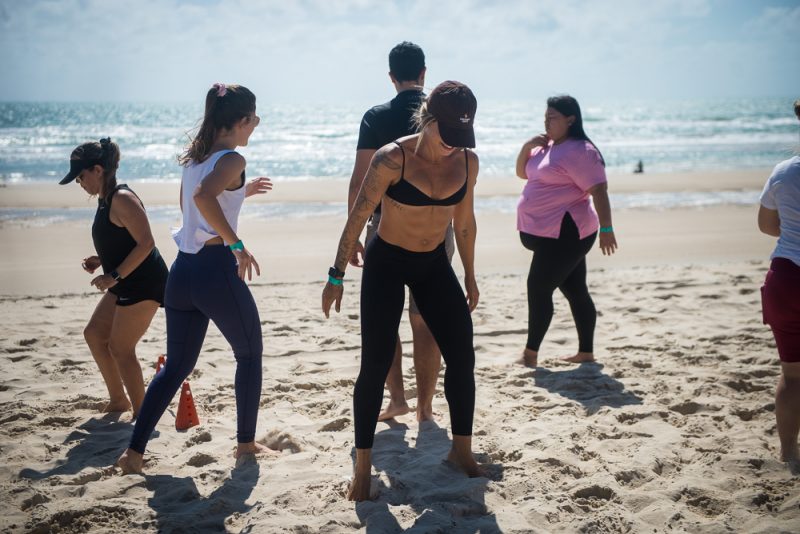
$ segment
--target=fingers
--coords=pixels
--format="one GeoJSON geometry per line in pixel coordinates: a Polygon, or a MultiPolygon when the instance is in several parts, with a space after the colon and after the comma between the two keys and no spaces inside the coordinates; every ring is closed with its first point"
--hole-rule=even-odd
{"type": "Polygon", "coordinates": [[[341,295],[341,293],[336,297],[335,304],[335,309],[337,313],[339,313],[341,308],[342,293],[341,295]]]}
{"type": "Polygon", "coordinates": [[[256,272],[257,276],[260,276],[260,267],[255,258],[251,256],[251,258],[252,262],[255,267],[256,272]]]}

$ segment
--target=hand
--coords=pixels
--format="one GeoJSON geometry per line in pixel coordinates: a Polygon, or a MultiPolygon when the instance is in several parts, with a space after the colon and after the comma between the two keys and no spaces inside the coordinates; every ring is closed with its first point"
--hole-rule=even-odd
{"type": "Polygon", "coordinates": [[[363,268],[363,261],[365,250],[363,245],[360,240],[356,242],[355,249],[349,261],[349,264],[355,267],[363,268]]]}
{"type": "Polygon", "coordinates": [[[245,248],[233,251],[235,257],[236,257],[238,268],[238,275],[243,281],[245,278],[245,273],[247,276],[247,280],[252,280],[252,270],[255,266],[256,274],[260,276],[260,269],[258,264],[253,255],[245,248]]]}
{"type": "Polygon", "coordinates": [[[82,260],[81,267],[87,272],[91,274],[98,268],[102,265],[98,256],[90,256],[82,260]]]}
{"type": "Polygon", "coordinates": [[[546,147],[550,141],[549,137],[545,134],[541,134],[532,138],[525,143],[531,146],[531,148],[538,147],[546,147]]]}
{"type": "Polygon", "coordinates": [[[343,296],[343,284],[339,285],[334,285],[327,281],[322,294],[322,310],[328,319],[331,306],[335,301],[335,309],[338,314],[340,312],[342,296],[343,296]]]}
{"type": "Polygon", "coordinates": [[[117,285],[117,281],[109,274],[104,274],[94,278],[90,284],[96,287],[99,291],[104,292],[108,289],[116,285],[117,285]]]}
{"type": "Polygon", "coordinates": [[[465,277],[466,297],[470,312],[474,311],[478,304],[479,298],[479,292],[478,287],[476,281],[474,277],[465,277]]]}
{"type": "Polygon", "coordinates": [[[270,191],[273,187],[271,180],[267,177],[258,177],[248,182],[245,187],[245,197],[248,197],[259,194],[265,194],[270,191]]]}
{"type": "Polygon", "coordinates": [[[613,254],[618,247],[615,237],[614,232],[601,232],[599,235],[599,245],[604,255],[609,255],[613,254]]]}

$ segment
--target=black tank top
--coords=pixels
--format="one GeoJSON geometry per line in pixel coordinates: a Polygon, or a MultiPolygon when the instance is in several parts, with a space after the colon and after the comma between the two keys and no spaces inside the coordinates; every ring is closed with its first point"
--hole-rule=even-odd
{"type": "Polygon", "coordinates": [[[400,143],[395,142],[400,149],[403,156],[403,160],[400,180],[396,183],[389,186],[386,192],[386,196],[402,204],[413,206],[449,206],[457,204],[465,197],[467,191],[468,179],[468,158],[467,151],[464,150],[465,157],[466,175],[465,181],[462,187],[452,195],[443,199],[433,199],[424,193],[404,178],[405,156],[404,150],[400,143]]]}
{"type": "MultiPolygon", "coordinates": [[[[117,268],[131,252],[137,243],[126,228],[115,225],[110,219],[110,214],[113,197],[119,190],[124,189],[136,195],[126,184],[118,184],[107,197],[98,199],[98,206],[92,227],[92,237],[95,249],[100,260],[104,273],[109,273],[117,268]]],[[[157,248],[155,246],[152,251],[138,267],[112,289],[122,288],[147,283],[151,280],[163,278],[164,263],[157,248]]]]}

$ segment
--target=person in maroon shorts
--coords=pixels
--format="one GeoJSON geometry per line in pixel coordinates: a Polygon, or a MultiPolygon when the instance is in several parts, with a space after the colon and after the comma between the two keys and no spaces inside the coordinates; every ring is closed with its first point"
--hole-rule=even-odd
{"type": "MultiPolygon", "coordinates": [[[[800,430],[800,156],[796,156],[778,164],[766,184],[761,196],[758,217],[759,229],[764,233],[778,238],[776,247],[771,257],[771,264],[762,289],[763,320],[772,330],[781,362],[782,372],[777,385],[775,414],[781,446],[781,459],[790,463],[792,469],[800,469],[800,452],[798,448],[798,434],[800,430]]],[[[800,99],[794,103],[795,112],[800,120],[800,99]]]]}

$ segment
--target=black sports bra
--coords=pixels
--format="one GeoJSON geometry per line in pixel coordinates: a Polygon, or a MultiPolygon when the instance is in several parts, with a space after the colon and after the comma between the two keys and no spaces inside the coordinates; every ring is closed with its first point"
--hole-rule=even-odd
{"type": "Polygon", "coordinates": [[[468,156],[465,149],[466,178],[463,186],[451,196],[443,199],[434,199],[425,194],[420,189],[404,179],[405,153],[403,147],[398,143],[394,143],[399,146],[403,155],[403,161],[400,180],[396,183],[389,186],[386,192],[386,196],[402,204],[413,206],[451,206],[459,203],[465,197],[467,190],[469,172],[468,171],[468,156]]]}

